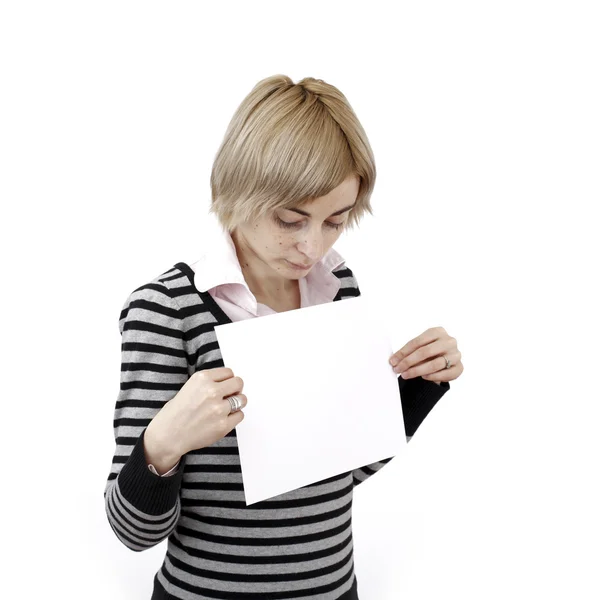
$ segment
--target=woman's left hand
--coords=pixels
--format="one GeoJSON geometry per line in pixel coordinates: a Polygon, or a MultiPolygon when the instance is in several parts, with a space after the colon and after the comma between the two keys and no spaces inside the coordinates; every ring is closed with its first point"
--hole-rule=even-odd
{"type": "Polygon", "coordinates": [[[403,379],[408,379],[419,376],[426,380],[438,383],[457,379],[462,373],[464,369],[461,360],[461,353],[457,347],[457,340],[447,334],[444,328],[436,327],[427,330],[423,333],[406,344],[390,358],[390,363],[394,368],[394,372],[402,374],[403,379]],[[449,359],[451,367],[447,368],[444,355],[449,359]]]}

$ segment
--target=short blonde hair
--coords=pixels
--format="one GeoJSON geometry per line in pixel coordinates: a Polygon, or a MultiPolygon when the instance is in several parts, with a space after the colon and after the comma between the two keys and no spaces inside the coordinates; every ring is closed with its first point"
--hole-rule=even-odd
{"type": "Polygon", "coordinates": [[[307,77],[295,84],[287,75],[274,75],[259,81],[239,106],[230,122],[214,161],[210,179],[212,202],[209,212],[214,213],[224,229],[230,232],[239,224],[257,220],[276,208],[297,207],[327,194],[352,175],[359,176],[360,182],[356,205],[349,213],[348,228],[357,225],[365,212],[373,213],[370,201],[376,176],[374,156],[366,134],[345,96],[335,87],[319,79],[307,77]]]}

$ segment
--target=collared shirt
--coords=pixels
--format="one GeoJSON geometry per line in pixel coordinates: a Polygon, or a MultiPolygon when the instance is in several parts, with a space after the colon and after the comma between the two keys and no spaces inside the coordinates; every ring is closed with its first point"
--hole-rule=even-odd
{"type": "MultiPolygon", "coordinates": [[[[245,281],[236,251],[235,245],[230,234],[222,228],[214,215],[209,213],[204,227],[200,234],[203,248],[198,259],[188,264],[194,272],[194,285],[201,292],[208,292],[233,322],[276,313],[271,307],[258,302],[245,281]]],[[[312,306],[333,301],[341,286],[340,280],[331,272],[344,263],[345,259],[332,247],[317,264],[313,266],[307,275],[298,280],[301,298],[301,308],[312,306]]],[[[171,469],[161,477],[172,475],[177,469],[179,462],[171,469]]],[[[153,465],[149,465],[149,470],[158,475],[153,465]]]]}

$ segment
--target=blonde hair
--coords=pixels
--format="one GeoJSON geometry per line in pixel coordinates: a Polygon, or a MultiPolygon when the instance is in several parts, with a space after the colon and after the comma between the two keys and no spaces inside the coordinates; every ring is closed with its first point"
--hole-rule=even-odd
{"type": "Polygon", "coordinates": [[[215,214],[224,229],[230,232],[239,224],[257,220],[276,208],[298,207],[330,192],[351,175],[361,178],[356,205],[349,213],[347,227],[357,225],[366,211],[373,215],[370,199],[375,184],[376,170],[373,153],[364,130],[345,96],[335,87],[319,79],[307,77],[295,84],[287,75],[274,75],[259,81],[238,107],[230,122],[213,164],[210,181],[212,200],[209,212],[215,214]]]}

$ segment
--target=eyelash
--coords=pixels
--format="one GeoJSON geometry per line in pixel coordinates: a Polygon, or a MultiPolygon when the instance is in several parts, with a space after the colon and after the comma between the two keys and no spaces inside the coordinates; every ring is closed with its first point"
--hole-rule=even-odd
{"type": "MultiPolygon", "coordinates": [[[[288,223],[276,217],[276,222],[282,227],[287,229],[291,229],[295,228],[300,225],[300,222],[296,223],[288,223]]],[[[339,224],[335,224],[330,222],[326,222],[327,225],[333,229],[337,230],[343,227],[344,223],[339,224]]]]}

